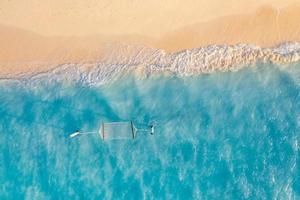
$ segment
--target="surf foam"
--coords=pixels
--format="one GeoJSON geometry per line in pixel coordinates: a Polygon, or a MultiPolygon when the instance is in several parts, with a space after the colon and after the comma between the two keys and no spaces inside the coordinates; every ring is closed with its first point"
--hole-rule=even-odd
{"type": "Polygon", "coordinates": [[[100,61],[93,63],[70,63],[61,65],[52,70],[43,73],[22,75],[16,79],[26,83],[34,83],[34,82],[47,79],[49,81],[73,81],[83,83],[81,84],[96,85],[102,84],[116,79],[123,75],[132,73],[142,77],[146,77],[158,74],[172,74],[178,76],[189,76],[222,71],[235,71],[247,66],[260,62],[262,63],[285,64],[300,61],[300,43],[296,42],[287,42],[271,48],[263,48],[254,45],[240,44],[231,46],[225,45],[212,45],[205,47],[172,53],[167,53],[165,50],[149,48],[141,46],[133,46],[121,44],[107,47],[108,51],[100,61]]]}

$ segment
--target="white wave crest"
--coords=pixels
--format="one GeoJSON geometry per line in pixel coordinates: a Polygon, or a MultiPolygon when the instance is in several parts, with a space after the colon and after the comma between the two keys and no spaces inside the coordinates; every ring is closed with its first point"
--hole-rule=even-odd
{"type": "Polygon", "coordinates": [[[33,83],[40,80],[57,81],[72,81],[79,82],[83,84],[94,85],[102,84],[116,79],[123,75],[133,73],[142,77],[151,75],[168,73],[180,76],[188,76],[219,71],[235,71],[245,66],[259,62],[265,63],[266,62],[278,64],[285,64],[300,61],[300,43],[294,42],[287,42],[272,48],[263,48],[252,45],[241,44],[232,46],[224,45],[211,45],[206,47],[194,49],[173,53],[168,53],[163,50],[150,48],[125,45],[120,45],[107,52],[101,61],[93,63],[78,63],[64,64],[59,66],[53,70],[35,75],[25,75],[17,79],[27,83],[33,83]]]}

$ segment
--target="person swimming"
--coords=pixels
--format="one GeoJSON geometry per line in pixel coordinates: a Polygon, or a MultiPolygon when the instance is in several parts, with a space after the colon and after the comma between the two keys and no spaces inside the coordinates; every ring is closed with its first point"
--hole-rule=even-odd
{"type": "Polygon", "coordinates": [[[148,127],[151,129],[150,134],[153,135],[154,133],[154,125],[152,124],[148,127]]]}

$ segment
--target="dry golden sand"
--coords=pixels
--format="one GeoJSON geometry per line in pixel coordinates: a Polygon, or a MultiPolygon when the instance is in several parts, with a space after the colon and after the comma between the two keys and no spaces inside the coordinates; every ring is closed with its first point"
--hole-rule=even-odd
{"type": "Polygon", "coordinates": [[[234,15],[216,19],[205,23],[198,23],[188,26],[182,28],[166,35],[160,39],[157,46],[168,51],[176,51],[183,49],[196,48],[200,46],[205,46],[211,44],[227,44],[231,45],[239,43],[255,44],[264,47],[270,47],[282,42],[291,41],[300,41],[300,5],[293,5],[279,10],[269,6],[260,7],[255,13],[242,15],[234,15]]]}
{"type": "Polygon", "coordinates": [[[167,33],[185,26],[201,22],[202,23],[225,16],[232,15],[248,14],[253,12],[260,7],[264,5],[270,5],[279,8],[285,7],[294,3],[299,3],[299,0],[112,0],[14,0],[0,0],[0,24],[4,24],[32,31],[44,35],[82,36],[99,34],[112,35],[112,34],[123,35],[134,34],[158,38],[167,33]]]}
{"type": "Polygon", "coordinates": [[[160,33],[160,37],[151,37],[143,35],[125,34],[119,36],[111,34],[106,35],[84,36],[46,36],[10,26],[0,25],[0,76],[14,75],[27,72],[37,72],[46,70],[59,64],[71,62],[92,62],[96,60],[100,60],[103,53],[106,49],[105,44],[119,42],[131,44],[136,44],[145,45],[156,48],[161,48],[171,52],[177,51],[189,48],[194,48],[211,44],[226,44],[249,43],[269,47],[285,41],[300,41],[300,6],[295,5],[278,9],[267,6],[263,6],[253,13],[227,16],[214,19],[182,27],[165,34],[160,33]]]}

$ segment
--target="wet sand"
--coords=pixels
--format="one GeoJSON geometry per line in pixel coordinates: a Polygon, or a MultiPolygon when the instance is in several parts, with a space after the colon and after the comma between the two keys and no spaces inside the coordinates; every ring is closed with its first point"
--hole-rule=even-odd
{"type": "Polygon", "coordinates": [[[5,25],[0,25],[0,77],[13,76],[19,74],[44,71],[64,63],[77,62],[92,62],[101,61],[103,55],[112,49],[119,43],[134,45],[141,45],[153,48],[160,48],[170,52],[175,52],[191,48],[195,48],[212,44],[222,44],[231,45],[241,43],[255,44],[264,47],[268,47],[289,41],[300,41],[300,5],[291,5],[280,9],[270,6],[264,6],[249,14],[231,15],[216,18],[205,22],[201,22],[186,26],[180,28],[158,36],[149,37],[148,35],[129,34],[117,35],[113,34],[107,35],[67,36],[47,36],[23,29],[5,25]]]}

